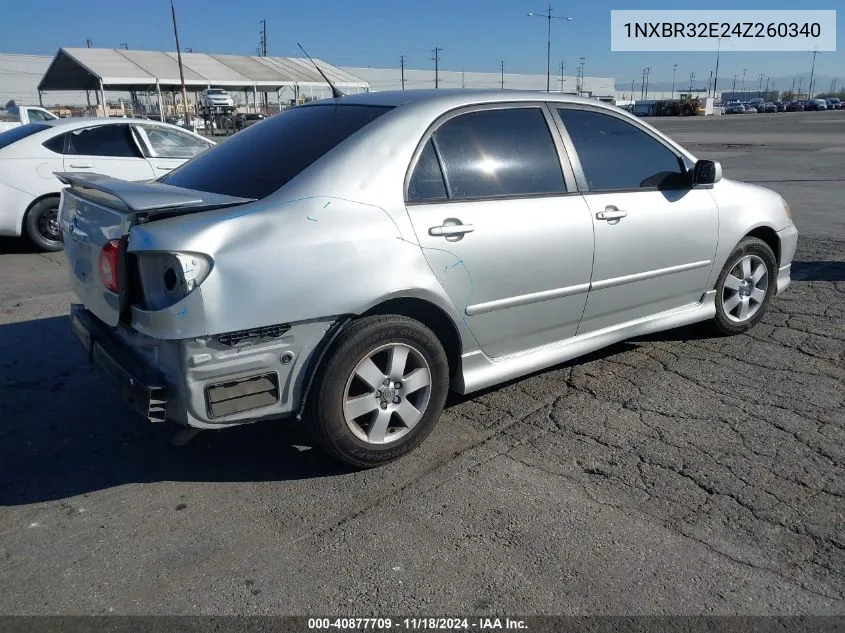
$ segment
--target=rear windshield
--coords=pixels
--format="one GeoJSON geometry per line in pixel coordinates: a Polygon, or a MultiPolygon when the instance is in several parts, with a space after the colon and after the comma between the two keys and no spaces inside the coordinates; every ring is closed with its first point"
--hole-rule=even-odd
{"type": "Polygon", "coordinates": [[[51,126],[41,123],[32,123],[24,125],[18,126],[4,132],[0,133],[0,149],[1,149],[17,141],[49,128],[51,126]]]}
{"type": "Polygon", "coordinates": [[[390,106],[332,105],[301,106],[267,118],[260,126],[250,126],[186,163],[158,180],[169,185],[233,196],[260,199],[273,193],[344,140],[392,108],[390,106]]]}

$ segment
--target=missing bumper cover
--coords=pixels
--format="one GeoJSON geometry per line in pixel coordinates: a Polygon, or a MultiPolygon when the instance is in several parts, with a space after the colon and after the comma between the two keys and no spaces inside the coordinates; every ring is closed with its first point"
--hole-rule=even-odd
{"type": "Polygon", "coordinates": [[[210,418],[219,418],[272,405],[279,401],[278,375],[273,372],[215,384],[206,387],[206,405],[210,418]]]}

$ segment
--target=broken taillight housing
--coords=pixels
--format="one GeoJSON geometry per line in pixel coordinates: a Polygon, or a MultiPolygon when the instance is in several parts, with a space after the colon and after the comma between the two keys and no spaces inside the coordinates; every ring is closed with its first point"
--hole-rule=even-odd
{"type": "Polygon", "coordinates": [[[160,310],[171,306],[182,300],[206,279],[212,268],[212,260],[207,256],[196,253],[174,252],[139,252],[134,254],[140,286],[141,307],[146,310],[160,310]]]}
{"type": "Polygon", "coordinates": [[[121,290],[120,283],[120,261],[122,246],[122,242],[117,238],[106,243],[101,250],[99,257],[98,266],[99,275],[102,282],[106,289],[119,294],[121,290]]]}

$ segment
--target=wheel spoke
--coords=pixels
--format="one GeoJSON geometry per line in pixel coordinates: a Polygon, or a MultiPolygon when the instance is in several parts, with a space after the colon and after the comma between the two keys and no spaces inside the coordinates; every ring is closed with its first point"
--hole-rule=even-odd
{"type": "Polygon", "coordinates": [[[359,364],[356,370],[356,375],[362,380],[375,390],[385,380],[386,376],[370,358],[367,358],[359,364]]]}
{"type": "Polygon", "coordinates": [[[383,443],[386,435],[388,426],[392,413],[390,410],[380,409],[367,435],[367,439],[371,442],[376,443],[383,443]]]}
{"type": "Polygon", "coordinates": [[[402,384],[402,391],[406,396],[430,385],[430,375],[428,369],[424,368],[418,368],[404,378],[402,384]]]}
{"type": "Polygon", "coordinates": [[[408,429],[412,429],[417,424],[423,414],[406,399],[403,399],[401,403],[395,407],[395,412],[408,429]]]}
{"type": "Polygon", "coordinates": [[[759,263],[754,271],[751,276],[752,283],[756,286],[759,281],[767,274],[767,269],[764,263],[759,263]]]}
{"type": "Polygon", "coordinates": [[[374,394],[370,393],[364,395],[347,399],[345,403],[345,409],[348,419],[355,419],[379,408],[379,400],[374,397],[374,394]]]}
{"type": "Polygon", "coordinates": [[[389,378],[394,381],[401,381],[403,378],[408,355],[410,350],[407,346],[401,345],[395,345],[391,350],[391,357],[389,362],[388,375],[389,378]]]}
{"type": "Polygon", "coordinates": [[[748,297],[743,297],[741,301],[739,313],[739,320],[745,320],[748,316],[749,312],[750,302],[748,297]]]}
{"type": "Polygon", "coordinates": [[[731,274],[726,277],[724,284],[725,287],[734,291],[738,291],[741,283],[740,279],[731,274]]]}
{"type": "Polygon", "coordinates": [[[744,257],[740,263],[742,279],[746,280],[751,277],[751,261],[750,257],[744,257]]]}
{"type": "Polygon", "coordinates": [[[723,306],[726,313],[731,313],[741,301],[741,298],[738,292],[731,295],[728,299],[723,302],[723,306]]]}
{"type": "Polygon", "coordinates": [[[750,298],[760,305],[764,300],[766,295],[766,291],[758,288],[754,288],[751,293],[750,298]]]}

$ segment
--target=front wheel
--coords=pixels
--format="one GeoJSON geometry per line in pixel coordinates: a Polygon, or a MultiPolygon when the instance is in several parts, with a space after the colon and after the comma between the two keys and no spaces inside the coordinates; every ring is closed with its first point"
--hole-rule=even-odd
{"type": "Polygon", "coordinates": [[[717,330],[725,334],[737,334],[749,330],[763,317],[775,292],[777,264],[773,251],[767,244],[758,238],[746,237],[737,246],[731,254],[717,281],[716,288],[716,315],[713,322],[717,330]]]}
{"type": "Polygon", "coordinates": [[[449,364],[442,346],[436,336],[420,322],[403,316],[385,315],[362,318],[348,327],[333,345],[325,367],[314,385],[315,390],[308,403],[307,424],[316,442],[332,456],[357,467],[373,467],[398,459],[418,446],[433,429],[444,407],[449,385],[449,364]]]}

